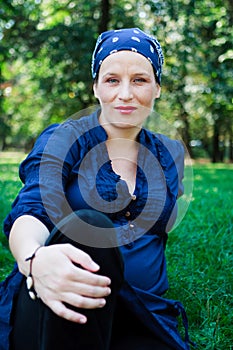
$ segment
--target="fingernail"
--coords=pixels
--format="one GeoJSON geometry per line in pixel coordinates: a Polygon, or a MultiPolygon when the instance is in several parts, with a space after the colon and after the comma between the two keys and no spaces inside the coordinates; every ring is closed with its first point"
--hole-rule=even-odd
{"type": "Polygon", "coordinates": [[[82,324],[86,323],[87,319],[83,317],[79,319],[79,322],[82,324]]]}
{"type": "Polygon", "coordinates": [[[92,261],[91,263],[93,267],[93,268],[98,269],[100,268],[100,266],[94,262],[92,261]]]}
{"type": "Polygon", "coordinates": [[[102,307],[106,304],[106,300],[105,299],[101,299],[99,305],[99,307],[102,307]]]}

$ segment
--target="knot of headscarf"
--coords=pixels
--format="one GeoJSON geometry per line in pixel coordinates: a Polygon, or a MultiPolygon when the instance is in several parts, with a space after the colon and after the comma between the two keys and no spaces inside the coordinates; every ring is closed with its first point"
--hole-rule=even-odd
{"type": "Polygon", "coordinates": [[[142,55],[147,58],[152,65],[154,70],[155,76],[158,83],[161,84],[162,67],[164,60],[162,49],[160,44],[157,39],[137,28],[128,28],[126,29],[112,30],[104,32],[98,37],[94,51],[92,57],[92,65],[91,67],[93,80],[97,77],[100,66],[104,59],[108,56],[119,51],[123,50],[127,50],[138,53],[142,55]]]}

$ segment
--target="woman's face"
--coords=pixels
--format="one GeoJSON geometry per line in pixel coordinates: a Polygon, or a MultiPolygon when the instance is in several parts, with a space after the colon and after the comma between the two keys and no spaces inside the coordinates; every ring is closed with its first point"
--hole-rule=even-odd
{"type": "Polygon", "coordinates": [[[120,51],[105,58],[100,68],[99,73],[98,80],[94,85],[94,91],[95,97],[99,100],[101,107],[100,124],[109,124],[114,127],[121,128],[141,127],[144,121],[150,113],[153,107],[154,100],[160,96],[160,87],[156,81],[151,63],[143,55],[130,51],[120,51]]]}

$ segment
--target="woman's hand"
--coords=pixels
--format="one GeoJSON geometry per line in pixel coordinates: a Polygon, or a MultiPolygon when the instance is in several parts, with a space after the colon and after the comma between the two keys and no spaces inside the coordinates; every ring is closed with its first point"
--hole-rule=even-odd
{"type": "Polygon", "coordinates": [[[81,250],[69,244],[57,244],[49,246],[42,247],[38,250],[32,264],[32,272],[34,283],[34,287],[38,295],[45,304],[50,307],[55,314],[68,320],[79,323],[85,323],[87,320],[85,316],[67,307],[66,304],[69,304],[74,307],[88,309],[101,308],[106,304],[105,297],[111,293],[109,286],[111,282],[109,278],[95,273],[99,270],[99,266],[92,260],[90,256],[81,250]]]}

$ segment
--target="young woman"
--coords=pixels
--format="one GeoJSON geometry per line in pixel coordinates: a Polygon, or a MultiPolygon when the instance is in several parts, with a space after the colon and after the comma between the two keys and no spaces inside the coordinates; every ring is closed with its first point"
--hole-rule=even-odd
{"type": "Polygon", "coordinates": [[[164,253],[168,232],[175,220],[177,198],[182,194],[184,151],[181,143],[143,128],[143,124],[153,109],[155,99],[159,98],[163,57],[159,41],[137,28],[104,32],[99,37],[93,54],[92,69],[94,93],[101,107],[93,113],[78,120],[69,120],[60,125],[52,125],[40,135],[29,155],[20,166],[20,176],[24,186],[18,195],[4,224],[5,233],[9,238],[10,248],[17,262],[15,269],[1,286],[0,321],[1,336],[0,349],[25,350],[66,350],[112,350],[189,349],[189,341],[186,326],[186,339],[182,339],[177,328],[178,324],[177,317],[182,314],[185,322],[185,312],[180,302],[166,299],[162,296],[168,288],[165,257],[164,253]]]}

